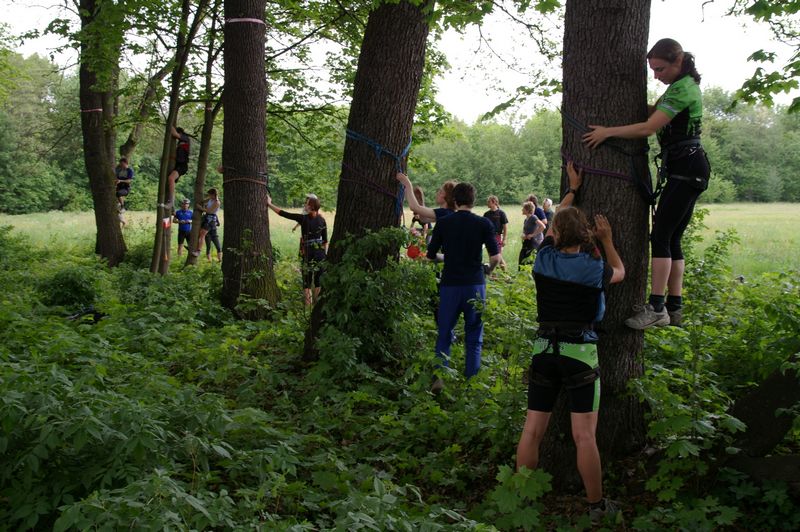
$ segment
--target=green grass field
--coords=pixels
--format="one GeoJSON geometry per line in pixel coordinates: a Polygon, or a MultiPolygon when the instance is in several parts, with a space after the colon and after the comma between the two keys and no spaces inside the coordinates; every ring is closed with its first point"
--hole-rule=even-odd
{"type": "MultiPolygon", "coordinates": [[[[737,203],[702,205],[709,211],[703,232],[704,242],[699,248],[704,248],[716,232],[734,228],[741,242],[733,248],[731,267],[735,274],[752,275],[764,272],[800,268],[800,238],[797,233],[800,222],[800,204],[778,203],[762,204],[737,203]]],[[[28,237],[35,246],[83,247],[93,245],[95,226],[93,213],[50,212],[25,215],[0,215],[0,225],[12,225],[15,231],[28,237]]],[[[271,214],[270,220],[273,245],[284,254],[294,254],[297,249],[299,234],[292,231],[294,222],[271,214]]],[[[504,250],[504,255],[511,269],[516,271],[520,242],[517,237],[521,232],[523,217],[515,205],[503,205],[509,219],[509,244],[504,250]]],[[[155,222],[155,213],[128,212],[125,233],[128,242],[150,239],[155,222]]],[[[328,221],[330,238],[334,216],[333,212],[322,212],[328,221]]],[[[405,216],[407,223],[412,217],[408,210],[405,216]]],[[[485,209],[481,205],[475,212],[482,213],[485,209]]],[[[224,227],[224,213],[221,217],[224,227]]]]}

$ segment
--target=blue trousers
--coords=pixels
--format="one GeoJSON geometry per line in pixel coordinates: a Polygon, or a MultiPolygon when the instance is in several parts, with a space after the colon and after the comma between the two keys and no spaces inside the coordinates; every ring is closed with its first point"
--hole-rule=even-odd
{"type": "Polygon", "coordinates": [[[480,367],[483,336],[483,326],[480,312],[476,309],[471,300],[485,301],[485,284],[479,285],[447,286],[440,286],[440,299],[438,323],[438,335],[436,343],[436,356],[442,359],[442,365],[447,367],[452,343],[452,332],[460,314],[464,315],[465,375],[468,379],[478,373],[480,367]]]}

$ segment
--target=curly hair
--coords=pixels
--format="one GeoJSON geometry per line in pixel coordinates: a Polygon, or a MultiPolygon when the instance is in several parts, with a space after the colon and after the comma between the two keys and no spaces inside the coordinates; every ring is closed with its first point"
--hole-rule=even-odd
{"type": "Polygon", "coordinates": [[[555,234],[556,248],[561,249],[573,246],[581,246],[582,249],[594,249],[593,233],[588,220],[585,214],[579,209],[571,206],[560,208],[557,212],[553,219],[553,227],[555,234]]]}

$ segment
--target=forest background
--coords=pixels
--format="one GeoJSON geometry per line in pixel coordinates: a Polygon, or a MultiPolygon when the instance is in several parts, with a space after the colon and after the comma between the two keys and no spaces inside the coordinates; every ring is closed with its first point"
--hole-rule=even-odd
{"type": "MultiPolygon", "coordinates": [[[[26,58],[8,51],[9,73],[6,77],[6,98],[0,107],[0,213],[17,214],[54,210],[83,211],[93,207],[82,154],[78,108],[77,77],[37,54],[26,58]]],[[[433,192],[443,180],[454,179],[473,182],[481,196],[497,195],[503,204],[518,204],[531,192],[541,198],[558,198],[562,169],[561,150],[561,116],[556,109],[542,109],[517,126],[496,119],[470,124],[454,119],[415,143],[409,174],[428,194],[429,203],[433,192]]],[[[786,113],[786,106],[731,106],[734,95],[716,87],[704,91],[704,143],[714,167],[710,188],[700,199],[704,202],[800,202],[800,115],[786,113]]],[[[270,155],[271,191],[279,205],[300,206],[306,193],[314,191],[326,206],[335,203],[344,138],[345,107],[338,107],[324,120],[294,116],[291,121],[275,120],[268,122],[267,141],[270,155]]],[[[148,210],[156,205],[162,127],[156,118],[146,126],[136,156],[131,160],[136,179],[127,202],[129,210],[148,210]]],[[[180,119],[185,130],[198,133],[203,116],[186,112],[180,119]]],[[[222,128],[216,128],[211,145],[210,161],[221,161],[222,128]]],[[[192,172],[178,183],[178,196],[192,197],[192,172]]],[[[122,108],[131,106],[124,98],[134,98],[135,83],[122,92],[122,108]]],[[[222,175],[210,173],[206,185],[221,188],[222,175]]],[[[190,168],[196,168],[196,151],[190,168]]]]}

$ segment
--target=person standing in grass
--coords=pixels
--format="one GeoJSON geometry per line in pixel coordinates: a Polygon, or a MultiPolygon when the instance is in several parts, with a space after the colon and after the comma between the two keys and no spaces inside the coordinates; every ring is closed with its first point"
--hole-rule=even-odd
{"type": "Polygon", "coordinates": [[[520,270],[522,266],[528,263],[530,257],[539,246],[543,240],[543,234],[547,226],[534,215],[534,204],[531,202],[524,202],[522,209],[522,213],[525,218],[523,225],[522,244],[519,255],[518,262],[520,270]]]}
{"type": "Polygon", "coordinates": [[[456,209],[453,199],[453,190],[456,185],[456,181],[451,180],[444,182],[440,188],[436,190],[435,201],[438,206],[437,208],[428,207],[418,201],[417,197],[414,192],[414,188],[408,176],[401,172],[396,173],[396,179],[404,186],[405,196],[411,210],[418,219],[423,222],[437,222],[443,218],[453,213],[456,209]]]}
{"type": "MultiPolygon", "coordinates": [[[[128,159],[125,157],[121,157],[115,171],[116,195],[118,203],[118,211],[121,213],[125,211],[125,198],[129,195],[132,182],[134,175],[133,169],[129,167],[128,159]]],[[[124,217],[120,216],[121,223],[125,224],[124,217]]]]}
{"type": "Polygon", "coordinates": [[[585,488],[590,515],[594,521],[615,510],[613,505],[603,497],[601,463],[595,437],[600,397],[600,371],[597,353],[598,336],[594,325],[603,318],[605,310],[605,288],[608,284],[621,282],[625,275],[624,266],[613,244],[611,227],[604,215],[596,215],[594,233],[584,213],[571,206],[575,195],[582,183],[582,174],[569,162],[567,166],[569,188],[539,249],[533,268],[536,290],[539,330],[529,371],[528,405],[525,423],[517,448],[517,467],[537,468],[539,460],[539,448],[548,426],[551,414],[561,387],[565,387],[569,396],[572,435],[577,449],[577,466],[585,488]],[[593,232],[607,256],[604,262],[594,243],[593,232]]]}
{"type": "Polygon", "coordinates": [[[543,203],[543,207],[542,208],[544,212],[546,219],[545,223],[548,228],[552,222],[555,213],[553,209],[553,203],[551,198],[546,198],[543,203]]]}
{"type": "MultiPolygon", "coordinates": [[[[445,248],[443,273],[439,289],[440,299],[438,315],[438,334],[435,349],[436,356],[440,358],[443,366],[447,366],[453,337],[453,330],[460,314],[464,317],[465,376],[470,378],[479,372],[483,337],[483,325],[480,307],[485,298],[486,291],[485,276],[501,263],[502,257],[495,236],[494,228],[489,220],[471,213],[475,198],[475,189],[470,183],[459,183],[452,189],[456,211],[438,221],[434,228],[432,238],[427,250],[427,259],[437,260],[437,254],[445,248]],[[483,245],[489,250],[490,264],[485,273],[482,261],[483,245]]],[[[434,393],[440,393],[444,385],[442,378],[435,377],[430,390],[434,393]]]]}
{"type": "Polygon", "coordinates": [[[184,242],[188,251],[192,224],[193,211],[190,207],[190,200],[187,198],[183,198],[180,209],[176,211],[173,221],[179,224],[178,227],[178,242],[177,255],[181,257],[183,246],[184,248],[184,242]]]}
{"type": "Polygon", "coordinates": [[[326,221],[319,212],[321,207],[320,201],[315,194],[307,194],[303,214],[290,213],[271,203],[271,195],[267,195],[267,207],[280,216],[294,221],[300,224],[301,230],[302,275],[305,304],[309,306],[318,301],[320,293],[320,284],[328,245],[326,221]]]}
{"type": "Polygon", "coordinates": [[[501,260],[499,267],[505,271],[507,266],[505,262],[502,258],[502,250],[507,240],[508,219],[506,214],[499,206],[499,200],[497,196],[492,195],[487,198],[487,206],[489,210],[484,213],[484,217],[488,219],[492,222],[494,228],[496,241],[501,254],[501,260]]]}
{"type": "Polygon", "coordinates": [[[213,242],[217,250],[218,255],[218,259],[221,259],[221,250],[216,228],[219,226],[218,212],[221,206],[221,203],[218,197],[218,192],[216,188],[211,188],[207,191],[205,201],[195,206],[203,213],[201,220],[201,226],[196,249],[192,252],[194,256],[199,256],[203,243],[206,242],[207,256],[210,262],[210,244],[213,242]],[[212,235],[209,239],[206,237],[212,235]]]}

